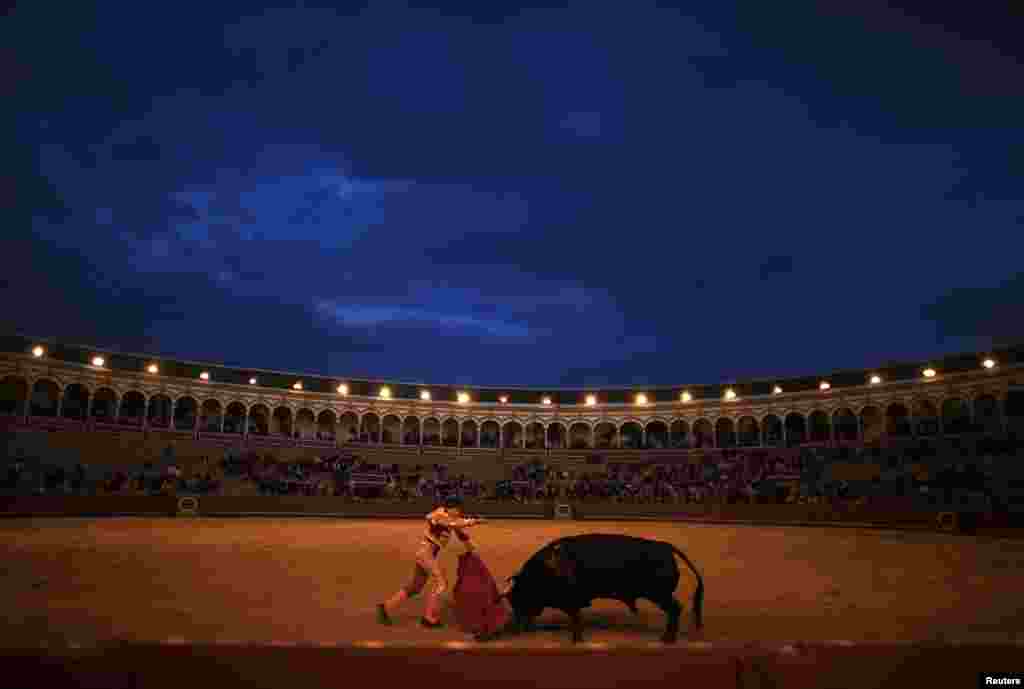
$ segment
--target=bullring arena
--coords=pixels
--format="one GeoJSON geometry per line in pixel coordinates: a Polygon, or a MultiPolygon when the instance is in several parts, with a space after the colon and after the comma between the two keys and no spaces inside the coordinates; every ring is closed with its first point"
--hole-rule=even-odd
{"type": "MultiPolygon", "coordinates": [[[[469,659],[438,658],[439,654],[480,654],[473,661],[504,659],[502,677],[517,677],[516,659],[529,652],[531,661],[603,656],[597,663],[575,664],[576,685],[563,676],[564,664],[552,666],[550,680],[560,686],[619,686],[632,680],[665,678],[666,669],[651,664],[650,653],[690,680],[705,677],[716,686],[741,685],[752,673],[785,678],[784,686],[800,686],[799,677],[813,686],[825,676],[859,677],[858,686],[880,685],[885,676],[897,686],[909,666],[899,655],[912,650],[920,672],[940,666],[926,652],[946,654],[951,643],[962,653],[980,653],[986,669],[1024,641],[1024,600],[1019,583],[1024,564],[1024,541],[852,528],[763,527],[653,522],[568,522],[499,519],[477,528],[478,548],[496,577],[509,576],[537,548],[556,537],[587,532],[621,533],[671,541],[686,550],[701,570],[707,586],[704,630],[683,632],[679,644],[668,648],[658,642],[665,616],[644,600],[637,617],[616,602],[599,600],[585,615],[585,645],[572,649],[562,613],[548,610],[535,631],[478,645],[451,624],[440,631],[419,628],[422,600],[409,601],[389,628],[376,624],[372,606],[407,580],[421,524],[413,520],[137,518],[3,520],[3,644],[8,648],[45,648],[86,655],[114,642],[135,649],[127,663],[141,663],[146,650],[162,649],[161,674],[168,685],[197,677],[205,647],[209,664],[222,667],[236,653],[246,653],[241,664],[264,679],[284,670],[293,661],[272,654],[349,650],[378,654],[362,662],[417,658],[435,673],[470,672],[469,659]],[[186,648],[194,668],[184,675],[165,663],[186,648]],[[840,654],[824,664],[814,654],[840,654]],[[820,667],[807,675],[812,658],[820,667]]],[[[677,595],[689,611],[694,579],[684,574],[677,595]]],[[[454,576],[455,545],[443,557],[444,567],[454,576]]],[[[107,654],[104,673],[125,665],[107,654]]],[[[335,673],[351,666],[338,662],[335,673]]]]}
{"type": "MultiPolygon", "coordinates": [[[[253,378],[246,372],[118,356],[119,371],[87,352],[62,348],[59,361],[28,342],[0,358],[2,416],[9,465],[1,521],[0,658],[8,677],[25,676],[44,686],[335,686],[367,681],[417,683],[606,687],[663,681],[690,686],[976,686],[981,672],[1019,673],[1024,652],[1024,548],[1011,483],[1020,467],[1022,353],[1002,352],[998,360],[963,357],[934,368],[886,372],[880,388],[865,373],[831,377],[831,386],[808,380],[739,385],[699,399],[680,389],[641,395],[562,393],[555,401],[518,390],[511,399],[494,391],[465,392],[433,386],[434,399],[394,386],[404,396],[373,396],[369,383],[310,380],[297,388],[292,376],[253,378]],[[439,495],[363,498],[333,479],[327,493],[309,481],[322,456],[357,455],[369,467],[396,466],[403,481],[430,464],[482,479],[490,488],[466,501],[468,511],[489,517],[472,535],[494,577],[504,581],[546,542],[575,533],[620,533],[671,542],[692,557],[706,583],[703,630],[689,626],[694,580],[684,567],[676,595],[685,608],[679,644],[663,645],[664,614],[643,599],[636,616],[618,602],[599,600],[583,613],[585,644],[572,645],[564,614],[547,609],[535,630],[480,644],[458,629],[449,611],[442,630],[420,628],[423,601],[415,598],[393,614],[394,626],[378,625],[373,607],[409,580],[425,516],[439,495]],[[565,494],[514,499],[494,491],[499,483],[535,485],[513,472],[526,465],[544,465],[563,478],[595,473],[594,485],[611,486],[630,473],[675,466],[651,481],[677,482],[678,494],[565,494]],[[194,483],[185,478],[229,454],[273,454],[281,472],[194,483]],[[985,468],[988,493],[937,480],[965,461],[985,468]],[[84,474],[51,475],[50,464],[89,465],[100,480],[89,483],[84,474]],[[732,488],[756,478],[772,488],[738,499],[732,488]],[[111,487],[115,471],[132,475],[126,488],[111,487]],[[184,468],[185,476],[163,474],[169,466],[184,468]]],[[[453,541],[441,558],[453,584],[459,545],[453,541]]],[[[374,469],[358,475],[374,484],[374,469]]]]}
{"type": "MultiPolygon", "coordinates": [[[[248,518],[226,519],[70,519],[1,521],[6,584],[0,597],[8,616],[3,622],[5,643],[94,642],[111,639],[159,642],[177,638],[195,642],[393,643],[469,641],[452,623],[443,630],[425,630],[417,624],[423,601],[415,598],[395,614],[395,626],[382,628],[374,619],[372,606],[408,581],[421,531],[420,521],[248,518]]],[[[792,642],[801,640],[1006,642],[1024,638],[1024,597],[1019,588],[1024,565],[1024,541],[997,538],[969,539],[956,535],[860,529],[737,526],[655,522],[560,522],[533,520],[495,520],[473,530],[480,553],[497,579],[509,576],[542,545],[561,536],[592,532],[619,533],[669,541],[685,550],[705,576],[706,626],[689,640],[712,642],[792,642]]],[[[664,627],[664,614],[649,602],[641,601],[639,617],[617,602],[599,600],[586,615],[586,641],[619,645],[656,643],[664,627]]],[[[568,644],[567,617],[549,609],[535,632],[502,639],[518,648],[568,644]]],[[[676,595],[689,609],[695,580],[685,570],[676,595]]],[[[452,578],[459,546],[453,543],[441,558],[452,578]]]]}

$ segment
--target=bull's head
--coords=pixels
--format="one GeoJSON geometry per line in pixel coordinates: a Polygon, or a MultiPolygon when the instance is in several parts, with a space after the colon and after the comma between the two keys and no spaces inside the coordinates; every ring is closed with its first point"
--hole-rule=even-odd
{"type": "Polygon", "coordinates": [[[538,554],[528,562],[520,572],[508,578],[500,591],[500,597],[508,601],[515,614],[515,622],[520,629],[528,628],[536,617],[548,606],[552,596],[564,585],[575,584],[576,565],[559,544],[538,554]]]}

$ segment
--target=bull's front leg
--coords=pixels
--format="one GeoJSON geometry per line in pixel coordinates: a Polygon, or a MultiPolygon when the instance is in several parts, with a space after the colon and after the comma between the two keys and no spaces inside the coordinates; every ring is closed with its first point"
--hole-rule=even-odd
{"type": "Polygon", "coordinates": [[[583,638],[582,629],[583,631],[583,624],[581,612],[578,608],[566,611],[570,618],[570,626],[573,644],[582,642],[583,638]]]}

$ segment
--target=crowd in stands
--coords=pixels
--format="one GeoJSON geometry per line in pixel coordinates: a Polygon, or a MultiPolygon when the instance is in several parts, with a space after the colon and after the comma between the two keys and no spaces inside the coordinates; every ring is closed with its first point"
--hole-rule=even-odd
{"type": "Polygon", "coordinates": [[[1013,465],[1024,449],[1024,443],[1013,438],[986,436],[971,440],[915,441],[895,447],[805,447],[793,450],[745,449],[716,451],[687,463],[636,463],[603,465],[580,471],[558,471],[537,460],[513,468],[511,480],[484,483],[463,473],[452,474],[445,465],[383,466],[369,463],[347,451],[301,463],[280,462],[271,454],[226,454],[220,461],[208,458],[183,470],[172,461],[147,462],[135,470],[97,470],[80,463],[69,469],[22,457],[6,462],[1,473],[3,494],[106,495],[225,495],[232,486],[245,486],[249,494],[272,495],[334,496],[351,499],[437,500],[450,495],[471,499],[525,502],[586,501],[700,503],[709,501],[731,503],[809,503],[840,500],[865,501],[891,497],[910,498],[933,505],[946,505],[980,497],[996,510],[1006,506],[1007,494],[998,489],[1000,469],[1013,465]],[[825,468],[834,462],[880,466],[881,473],[866,481],[832,480],[825,468]]]}

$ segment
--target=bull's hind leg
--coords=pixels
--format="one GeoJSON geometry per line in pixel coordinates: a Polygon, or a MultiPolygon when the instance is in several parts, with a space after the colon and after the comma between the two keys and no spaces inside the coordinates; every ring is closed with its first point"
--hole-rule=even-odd
{"type": "Polygon", "coordinates": [[[665,595],[650,599],[666,614],[668,623],[666,630],[661,638],[664,643],[676,643],[679,629],[679,623],[682,607],[678,600],[671,594],[665,595]]]}
{"type": "Polygon", "coordinates": [[[570,618],[570,627],[573,643],[577,643],[582,642],[583,638],[582,632],[583,626],[581,611],[580,609],[562,609],[570,618]]]}

